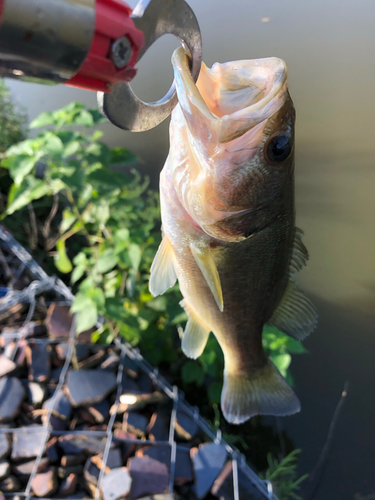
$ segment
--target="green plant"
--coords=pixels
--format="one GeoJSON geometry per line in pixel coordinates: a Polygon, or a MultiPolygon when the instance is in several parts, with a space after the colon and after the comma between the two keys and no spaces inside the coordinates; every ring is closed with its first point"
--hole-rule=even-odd
{"type": "Polygon", "coordinates": [[[5,84],[3,79],[0,79],[0,153],[2,153],[12,145],[24,139],[27,134],[27,115],[24,109],[14,103],[10,95],[9,89],[5,84]]]}
{"type": "Polygon", "coordinates": [[[262,479],[270,481],[276,494],[280,500],[288,500],[292,499],[299,500],[303,500],[297,493],[300,487],[300,485],[308,476],[308,474],[303,475],[297,479],[297,455],[302,451],[299,449],[295,449],[280,461],[272,456],[272,454],[268,454],[267,457],[269,467],[265,473],[259,475],[262,479]]]}
{"type": "Polygon", "coordinates": [[[18,212],[27,211],[34,222],[36,238],[42,236],[45,241],[44,249],[53,255],[56,269],[68,278],[76,293],[71,312],[77,312],[77,331],[81,332],[94,326],[100,316],[105,316],[108,321],[102,329],[94,334],[94,341],[109,342],[120,333],[134,346],[142,340],[142,346],[152,363],[171,362],[175,359],[174,325],[186,318],[178,303],[180,299],[177,287],[169,292],[169,300],[165,297],[153,298],[148,291],[149,269],[160,240],[158,198],[156,193],[147,189],[147,180],[143,181],[134,169],[131,175],[113,171],[108,167],[114,165],[131,166],[139,160],[125,148],[111,149],[99,140],[103,134],[99,131],[89,132],[89,128],[101,122],[103,118],[97,110],[86,110],[82,104],[74,103],[55,112],[43,113],[29,125],[31,129],[48,126],[34,139],[27,139],[9,148],[2,163],[3,168],[7,169],[14,182],[9,190],[7,207],[1,217],[7,221],[18,212]],[[37,211],[41,204],[48,207],[46,218],[38,217],[37,211]],[[76,125],[82,125],[86,129],[76,130],[76,125]]]}

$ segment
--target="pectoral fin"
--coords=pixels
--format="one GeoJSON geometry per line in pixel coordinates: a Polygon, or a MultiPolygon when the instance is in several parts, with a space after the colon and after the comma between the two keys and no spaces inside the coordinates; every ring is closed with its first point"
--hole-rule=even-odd
{"type": "Polygon", "coordinates": [[[214,297],[220,311],[222,312],[224,307],[223,301],[223,297],[219,274],[216,265],[208,247],[204,248],[200,248],[190,245],[191,250],[195,260],[203,275],[214,297]]]}
{"type": "Polygon", "coordinates": [[[167,236],[164,236],[155,257],[151,267],[151,274],[149,284],[149,290],[153,296],[162,295],[165,291],[176,283],[177,277],[174,266],[174,255],[173,248],[167,236]]]}
{"type": "Polygon", "coordinates": [[[285,293],[268,323],[297,340],[304,340],[311,332],[315,327],[317,323],[317,314],[313,304],[297,286],[292,280],[289,280],[285,293]]]}
{"type": "Polygon", "coordinates": [[[185,310],[188,316],[188,319],[182,340],[181,346],[184,353],[187,357],[194,359],[198,358],[202,353],[206,345],[209,336],[210,330],[209,328],[205,326],[192,310],[185,300],[181,300],[180,304],[185,310]]]}

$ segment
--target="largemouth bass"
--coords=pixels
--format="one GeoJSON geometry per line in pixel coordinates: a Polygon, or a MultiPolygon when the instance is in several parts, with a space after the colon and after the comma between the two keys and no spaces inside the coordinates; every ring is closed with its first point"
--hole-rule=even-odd
{"type": "Polygon", "coordinates": [[[182,340],[182,348],[187,357],[196,358],[203,352],[210,332],[214,333],[224,353],[225,365],[221,405],[226,420],[237,425],[257,414],[286,415],[300,411],[299,399],[267,356],[262,348],[262,329],[267,322],[300,341],[304,339],[316,325],[317,316],[313,305],[294,282],[294,274],[306,264],[308,253],[301,240],[302,231],[295,227],[294,194],[294,134],[295,110],[287,88],[287,70],[284,62],[277,58],[238,61],[215,65],[210,69],[203,64],[197,83],[191,78],[188,60],[182,48],[176,50],[172,58],[179,103],[173,112],[170,127],[170,152],[160,178],[161,207],[163,239],[151,268],[150,290],[153,295],[162,294],[178,280],[184,298],[182,305],[189,316],[182,340]]]}

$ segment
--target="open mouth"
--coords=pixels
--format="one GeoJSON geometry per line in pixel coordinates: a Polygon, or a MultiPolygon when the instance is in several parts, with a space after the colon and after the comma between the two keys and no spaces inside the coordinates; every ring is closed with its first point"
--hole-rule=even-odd
{"type": "Polygon", "coordinates": [[[285,63],[281,59],[271,58],[237,61],[222,64],[216,63],[210,70],[203,62],[197,84],[192,80],[189,68],[188,59],[183,49],[179,48],[173,53],[172,62],[174,67],[176,86],[180,104],[192,132],[196,129],[201,129],[202,125],[209,128],[216,133],[218,142],[223,143],[230,141],[242,135],[253,127],[271,116],[281,108],[285,101],[287,89],[287,72],[285,63]]]}

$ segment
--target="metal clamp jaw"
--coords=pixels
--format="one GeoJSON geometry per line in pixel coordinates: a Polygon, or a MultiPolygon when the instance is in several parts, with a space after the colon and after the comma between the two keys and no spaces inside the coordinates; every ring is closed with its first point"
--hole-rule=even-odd
{"type": "MultiPolygon", "coordinates": [[[[180,40],[191,61],[191,72],[195,82],[198,78],[202,57],[202,47],[200,29],[196,18],[192,10],[184,0],[140,0],[131,16],[136,28],[143,32],[145,39],[145,43],[143,49],[139,51],[138,62],[153,43],[164,34],[172,34],[180,40]]],[[[114,85],[111,93],[98,92],[98,105],[103,114],[116,126],[125,130],[139,132],[151,129],[168,117],[177,103],[177,98],[174,82],[164,98],[152,103],[145,103],[136,96],[128,83],[122,82],[114,85]]]]}

